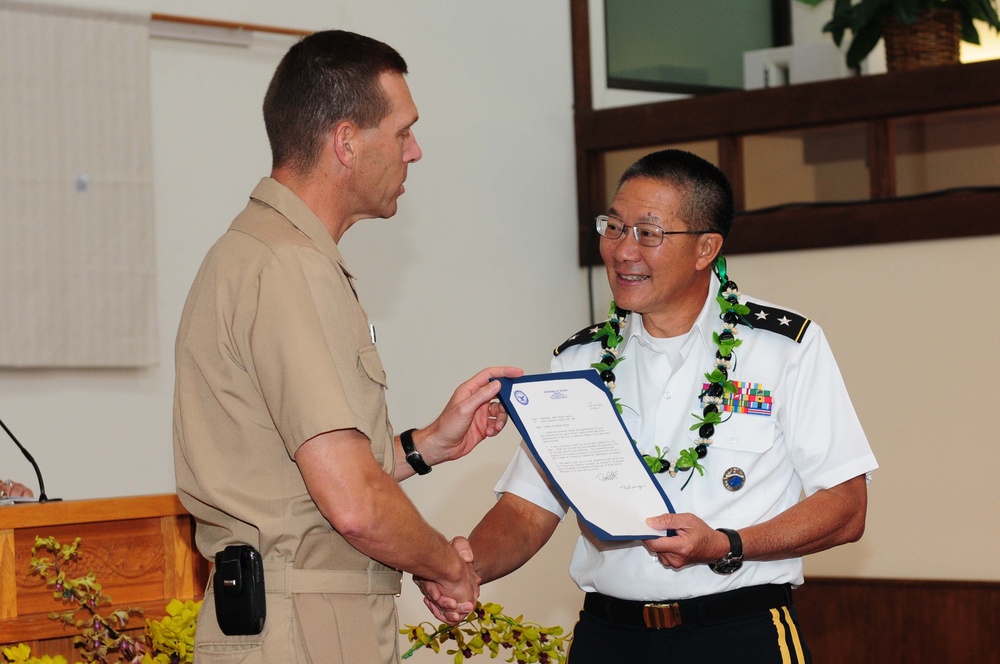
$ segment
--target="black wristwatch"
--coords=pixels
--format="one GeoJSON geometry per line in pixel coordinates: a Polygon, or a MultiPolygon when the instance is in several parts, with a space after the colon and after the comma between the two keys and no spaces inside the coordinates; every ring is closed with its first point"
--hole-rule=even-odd
{"type": "Polygon", "coordinates": [[[424,475],[430,473],[432,469],[424,460],[420,452],[416,450],[412,437],[412,433],[417,429],[410,429],[400,433],[400,439],[403,452],[407,461],[418,475],[424,475]]]}
{"type": "Polygon", "coordinates": [[[730,552],[718,560],[709,564],[710,569],[717,574],[729,574],[733,573],[741,568],[743,564],[743,548],[741,539],[737,531],[725,528],[720,528],[716,530],[724,533],[728,536],[730,543],[730,552]]]}

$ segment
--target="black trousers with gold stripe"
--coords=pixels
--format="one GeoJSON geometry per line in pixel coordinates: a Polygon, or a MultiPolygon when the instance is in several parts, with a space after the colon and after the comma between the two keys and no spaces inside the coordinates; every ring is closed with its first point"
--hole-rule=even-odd
{"type": "Polygon", "coordinates": [[[795,609],[790,603],[786,605],[752,611],[742,616],[679,625],[665,629],[652,629],[641,625],[623,624],[585,610],[575,628],[567,664],[635,664],[652,663],[687,664],[811,664],[811,656],[800,636],[795,609]]]}

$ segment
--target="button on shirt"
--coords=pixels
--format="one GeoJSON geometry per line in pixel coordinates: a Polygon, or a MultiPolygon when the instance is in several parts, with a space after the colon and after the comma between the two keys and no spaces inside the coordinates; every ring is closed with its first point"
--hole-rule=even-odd
{"type": "MultiPolygon", "coordinates": [[[[770,411],[724,412],[706,457],[700,460],[706,474],[700,477],[696,470],[656,475],[677,512],[693,513],[713,527],[742,528],[771,519],[809,495],[878,468],[828,344],[819,326],[812,322],[800,343],[776,333],[739,326],[738,337],[744,343],[734,351],[736,361],[728,379],[770,395],[770,411]],[[735,492],[726,489],[721,478],[729,468],[739,468],[746,476],[745,486],[735,492]]],[[[704,407],[698,400],[717,349],[711,336],[722,329],[715,297],[717,284],[713,282],[699,317],[688,334],[670,339],[652,338],[643,328],[641,314],[630,314],[622,333],[614,394],[623,404],[622,419],[642,453],[656,455],[655,447],[670,449],[664,456],[673,462],[681,450],[694,446],[699,432],[689,430],[704,407]]],[[[600,541],[581,523],[582,532],[570,565],[570,574],[583,591],[596,591],[619,598],[647,601],[696,597],[747,586],[771,583],[803,583],[802,558],[773,561],[748,561],[734,575],[715,575],[706,564],[675,570],[664,567],[639,541],[600,541]]],[[[511,492],[562,517],[571,507],[550,487],[523,443],[496,487],[497,493],[511,492]]],[[[600,342],[569,347],[551,361],[552,372],[586,369],[599,360],[600,342]]]]}

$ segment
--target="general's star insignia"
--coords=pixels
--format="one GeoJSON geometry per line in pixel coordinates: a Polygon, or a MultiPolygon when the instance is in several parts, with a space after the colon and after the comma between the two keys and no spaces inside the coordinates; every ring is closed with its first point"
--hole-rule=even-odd
{"type": "Polygon", "coordinates": [[[745,304],[750,311],[740,322],[752,328],[776,333],[800,343],[810,324],[810,320],[795,312],[747,301],[745,304]]]}

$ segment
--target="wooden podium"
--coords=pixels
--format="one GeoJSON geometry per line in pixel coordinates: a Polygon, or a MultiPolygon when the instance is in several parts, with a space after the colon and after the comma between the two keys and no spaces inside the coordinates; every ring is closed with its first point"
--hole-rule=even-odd
{"type": "MultiPolygon", "coordinates": [[[[63,654],[71,663],[79,658],[72,642],[78,631],[48,617],[48,613],[68,610],[73,606],[56,599],[40,577],[27,573],[35,536],[53,536],[62,544],[69,544],[81,537],[79,560],[62,567],[72,577],[80,576],[93,569],[105,595],[111,596],[112,604],[98,608],[98,612],[105,616],[118,607],[128,606],[144,608],[146,618],[158,619],[165,615],[165,606],[172,599],[200,599],[203,595],[210,565],[193,547],[194,521],[173,494],[91,500],[26,503],[0,507],[0,645],[27,643],[35,656],[63,654]]],[[[145,624],[144,618],[133,618],[126,632],[140,637],[145,624]]],[[[80,611],[76,617],[83,618],[86,612],[80,611]]]]}

